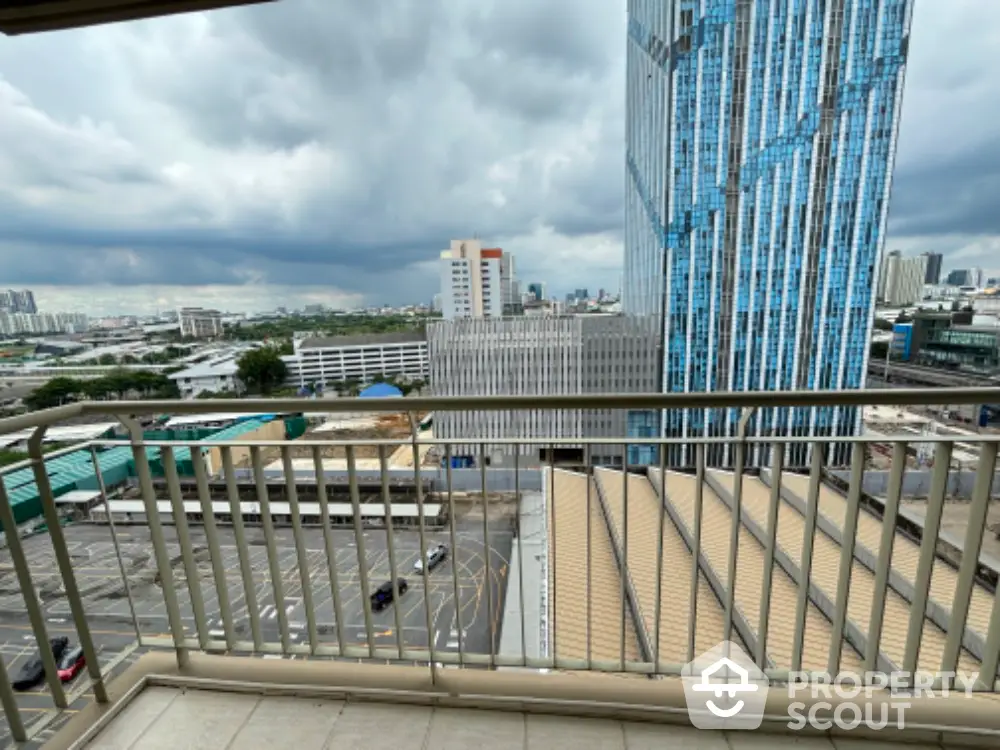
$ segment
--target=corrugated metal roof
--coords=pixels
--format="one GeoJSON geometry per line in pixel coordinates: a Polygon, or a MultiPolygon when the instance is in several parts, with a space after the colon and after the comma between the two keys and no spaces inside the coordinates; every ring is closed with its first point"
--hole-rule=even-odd
{"type": "MultiPolygon", "coordinates": [[[[621,654],[622,626],[622,603],[620,593],[620,576],[605,523],[598,503],[596,490],[591,483],[589,507],[587,502],[588,480],[584,475],[556,469],[551,477],[546,473],[546,488],[554,489],[548,507],[549,571],[549,620],[555,652],[559,657],[588,659],[588,634],[590,639],[590,658],[597,661],[619,661],[621,654]],[[588,564],[590,572],[590,585],[588,597],[588,564]],[[588,629],[588,600],[590,604],[590,620],[588,629]]],[[[626,661],[640,661],[637,639],[631,616],[626,611],[624,636],[626,661]]]]}
{"type": "MultiPolygon", "coordinates": [[[[943,607],[950,609],[958,582],[958,572],[947,562],[936,558],[934,562],[930,591],[931,598],[943,607]]],[[[892,567],[910,582],[915,581],[919,555],[919,545],[897,529],[894,538],[892,552],[892,567]]],[[[968,627],[985,637],[988,631],[994,598],[992,594],[977,583],[973,589],[968,616],[968,627]]],[[[881,547],[882,521],[864,509],[859,515],[857,541],[877,556],[881,547]]],[[[823,485],[819,497],[819,511],[842,530],[847,508],[846,499],[836,491],[823,485]]],[[[797,474],[785,473],[782,478],[783,484],[804,499],[808,491],[808,478],[797,474]]]]}
{"type": "MultiPolygon", "coordinates": [[[[628,497],[628,566],[636,592],[646,629],[655,648],[656,640],[656,600],[658,543],[661,512],[659,499],[648,478],[629,473],[627,481],[628,497]]],[[[668,515],[664,520],[662,560],[659,574],[660,595],[659,662],[685,663],[688,659],[688,650],[692,555],[668,515]]],[[[705,577],[700,575],[696,608],[695,653],[701,653],[715,646],[723,637],[724,610],[705,577]]],[[[600,483],[620,537],[624,527],[625,485],[622,472],[617,470],[598,469],[595,473],[600,483]]]]}
{"type": "MultiPolygon", "coordinates": [[[[906,630],[911,609],[909,603],[890,587],[887,591],[881,648],[901,667],[906,638],[906,630]]],[[[849,616],[860,624],[863,620],[866,628],[870,608],[874,576],[863,566],[855,562],[856,571],[852,570],[849,616]]],[[[925,619],[918,662],[919,669],[934,671],[940,669],[946,634],[931,620],[925,619]]],[[[957,571],[943,560],[935,559],[930,589],[930,597],[944,609],[950,610],[957,583],[957,571]]],[[[893,544],[892,567],[910,582],[914,582],[920,547],[897,530],[893,544]]],[[[994,597],[977,584],[970,604],[968,625],[985,636],[994,597]]],[[[847,509],[846,499],[833,490],[821,485],[818,511],[842,531],[847,509]]],[[[866,547],[877,556],[881,545],[883,522],[862,509],[858,520],[857,543],[866,547]]],[[[800,475],[784,474],[783,483],[803,498],[807,497],[808,479],[800,475]]],[[[964,649],[960,653],[959,670],[977,672],[979,661],[964,649]]],[[[815,551],[822,545],[833,545],[833,553],[839,560],[840,547],[818,530],[815,551]]],[[[777,526],[780,534],[782,520],[777,526]]],[[[763,483],[755,480],[762,488],[763,483]]]]}
{"type": "MultiPolygon", "coordinates": [[[[797,584],[781,568],[773,571],[767,640],[768,654],[777,668],[791,668],[797,603],[797,584]]],[[[751,626],[755,630],[759,621],[760,598],[765,560],[762,546],[745,527],[741,525],[736,572],[735,603],[751,626]]],[[[731,511],[707,484],[703,488],[702,547],[716,575],[728,586],[727,571],[730,552],[730,537],[731,511]]],[[[827,667],[829,646],[832,635],[831,624],[811,602],[807,608],[802,660],[802,669],[824,671],[827,667]]],[[[689,529],[693,529],[696,478],[676,472],[667,472],[665,485],[668,499],[678,511],[689,529]]],[[[857,672],[862,669],[861,658],[846,642],[841,651],[841,669],[857,672]]],[[[651,479],[658,481],[658,470],[651,470],[651,479]]]]}

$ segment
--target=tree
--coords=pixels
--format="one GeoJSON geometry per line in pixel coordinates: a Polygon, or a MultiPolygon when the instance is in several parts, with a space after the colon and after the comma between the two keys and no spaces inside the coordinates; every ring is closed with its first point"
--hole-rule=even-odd
{"type": "Polygon", "coordinates": [[[104,366],[108,366],[116,364],[116,358],[111,354],[102,354],[98,359],[98,364],[104,366]]]}
{"type": "Polygon", "coordinates": [[[886,358],[888,350],[888,342],[884,341],[875,341],[877,342],[872,342],[870,350],[870,360],[883,360],[886,358]]]}
{"type": "Polygon", "coordinates": [[[878,330],[889,331],[893,330],[893,323],[885,319],[876,317],[874,320],[874,328],[878,330]]]}
{"type": "Polygon", "coordinates": [[[271,346],[246,351],[237,362],[238,368],[237,375],[246,385],[248,389],[268,395],[274,387],[280,385],[286,377],[287,369],[278,348],[271,346]]]}
{"type": "Polygon", "coordinates": [[[24,398],[25,404],[31,409],[42,409],[54,407],[75,400],[83,390],[83,385],[80,381],[66,377],[57,377],[49,381],[24,398]]]}

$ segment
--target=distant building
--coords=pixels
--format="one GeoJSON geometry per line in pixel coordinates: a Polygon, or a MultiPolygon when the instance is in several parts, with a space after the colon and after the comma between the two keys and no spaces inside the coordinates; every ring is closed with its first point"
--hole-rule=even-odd
{"type": "Polygon", "coordinates": [[[0,291],[0,310],[15,313],[35,314],[38,312],[33,293],[31,290],[15,290],[9,289],[5,291],[0,291]]]}
{"type": "Polygon", "coordinates": [[[439,313],[442,312],[443,306],[443,295],[440,293],[438,293],[433,296],[431,308],[433,312],[439,313]]]}
{"type": "Polygon", "coordinates": [[[575,291],[575,295],[576,299],[580,300],[584,300],[589,299],[589,294],[587,288],[577,288],[575,291]]]}
{"type": "Polygon", "coordinates": [[[886,256],[883,264],[882,275],[884,282],[879,284],[882,290],[882,298],[888,305],[895,306],[911,305],[922,298],[926,268],[928,261],[927,255],[912,257],[904,257],[897,251],[893,251],[886,256]]]}
{"type": "Polygon", "coordinates": [[[88,318],[85,314],[75,313],[39,313],[11,312],[4,310],[0,310],[0,335],[63,333],[82,333],[88,330],[88,318]]]}
{"type": "Polygon", "coordinates": [[[976,268],[970,269],[956,269],[951,271],[948,275],[946,283],[950,285],[959,286],[966,286],[970,287],[981,288],[983,284],[983,273],[982,269],[976,268]]]}
{"type": "MultiPolygon", "coordinates": [[[[567,395],[605,392],[612,376],[619,392],[644,393],[656,389],[657,336],[651,320],[633,317],[594,315],[566,317],[529,317],[501,320],[454,320],[431,323],[427,328],[431,386],[434,396],[567,395]]],[[[628,415],[622,410],[529,410],[486,412],[436,412],[434,436],[453,441],[453,455],[468,455],[478,462],[480,439],[620,437],[626,433],[628,415]]],[[[622,464],[622,445],[592,445],[591,459],[598,464],[622,464]]],[[[491,466],[512,461],[513,445],[488,447],[491,466]]],[[[563,446],[555,452],[564,459],[582,462],[585,457],[582,446],[563,446]]],[[[521,445],[519,454],[537,461],[546,446],[521,445]]]]}
{"type": "Polygon", "coordinates": [[[939,253],[924,253],[923,255],[927,258],[927,262],[924,283],[927,284],[936,285],[940,283],[940,277],[941,273],[943,256],[939,253]]]}
{"type": "Polygon", "coordinates": [[[542,301],[546,299],[546,286],[545,282],[533,282],[528,284],[527,289],[528,294],[532,295],[536,301],[542,301]]]}
{"type": "Polygon", "coordinates": [[[167,376],[176,383],[182,398],[189,399],[197,398],[201,394],[207,392],[213,393],[228,392],[240,393],[244,389],[244,385],[237,376],[238,369],[237,358],[234,354],[230,353],[223,357],[196,364],[190,367],[167,376]]]}
{"type": "Polygon", "coordinates": [[[503,313],[504,295],[501,265],[503,254],[502,249],[483,249],[479,240],[453,240],[449,249],[442,252],[440,256],[442,308],[443,318],[448,319],[467,317],[501,317],[503,313]]]}
{"type": "Polygon", "coordinates": [[[288,370],[287,382],[298,387],[319,383],[325,387],[350,380],[369,384],[376,375],[397,377],[407,380],[427,380],[428,373],[427,340],[421,331],[368,334],[306,339],[295,342],[295,354],[282,357],[288,370]]]}
{"type": "Polygon", "coordinates": [[[502,313],[506,316],[515,316],[522,314],[522,302],[520,294],[520,286],[516,276],[516,265],[514,256],[510,253],[501,250],[500,263],[500,279],[502,302],[502,313]]]}
{"type": "Polygon", "coordinates": [[[937,328],[930,332],[920,351],[921,364],[958,369],[964,369],[993,374],[1000,372],[1000,327],[993,325],[953,325],[947,328],[937,328]]]}
{"type": "Polygon", "coordinates": [[[222,316],[220,312],[216,310],[197,307],[189,307],[178,310],[178,319],[181,335],[197,338],[213,338],[223,333],[222,316]]]}

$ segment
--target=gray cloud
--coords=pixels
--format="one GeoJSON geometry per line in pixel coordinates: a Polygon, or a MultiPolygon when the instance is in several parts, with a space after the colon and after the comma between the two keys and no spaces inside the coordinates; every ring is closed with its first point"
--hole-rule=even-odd
{"type": "MultiPolygon", "coordinates": [[[[338,298],[386,302],[428,299],[438,282],[433,260],[450,238],[475,234],[515,252],[524,279],[547,279],[555,291],[617,278],[622,258],[625,4],[560,0],[385,0],[363,3],[287,0],[280,3],[7,40],[0,47],[0,140],[18,146],[0,150],[0,283],[124,290],[196,287],[234,290],[217,298],[253,309],[274,295],[261,290],[321,286],[338,298]]],[[[1000,23],[1000,6],[988,0],[957,0],[944,6],[917,3],[890,226],[890,245],[914,250],[943,249],[960,263],[990,265],[1000,230],[991,202],[1000,184],[999,102],[989,29],[1000,23]],[[942,53],[932,41],[945,35],[964,40],[942,53]]],[[[115,296],[101,293],[94,304],[110,305],[115,296]]],[[[68,290],[66,300],[88,299],[68,290]]]]}

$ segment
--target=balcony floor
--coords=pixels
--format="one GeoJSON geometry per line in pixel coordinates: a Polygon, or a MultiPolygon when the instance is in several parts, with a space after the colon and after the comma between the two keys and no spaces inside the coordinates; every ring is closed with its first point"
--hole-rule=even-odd
{"type": "Polygon", "coordinates": [[[762,750],[781,742],[791,742],[808,750],[877,750],[897,743],[832,738],[803,738],[795,740],[762,733],[703,731],[670,725],[474,709],[446,708],[367,702],[252,695],[166,687],[148,687],[86,747],[104,750],[175,750],[182,748],[213,750],[228,747],[250,750],[257,748],[293,747],[297,750],[391,748],[395,750],[449,750],[545,748],[549,749],[591,747],[628,749],[679,748],[694,750],[762,750]]]}

